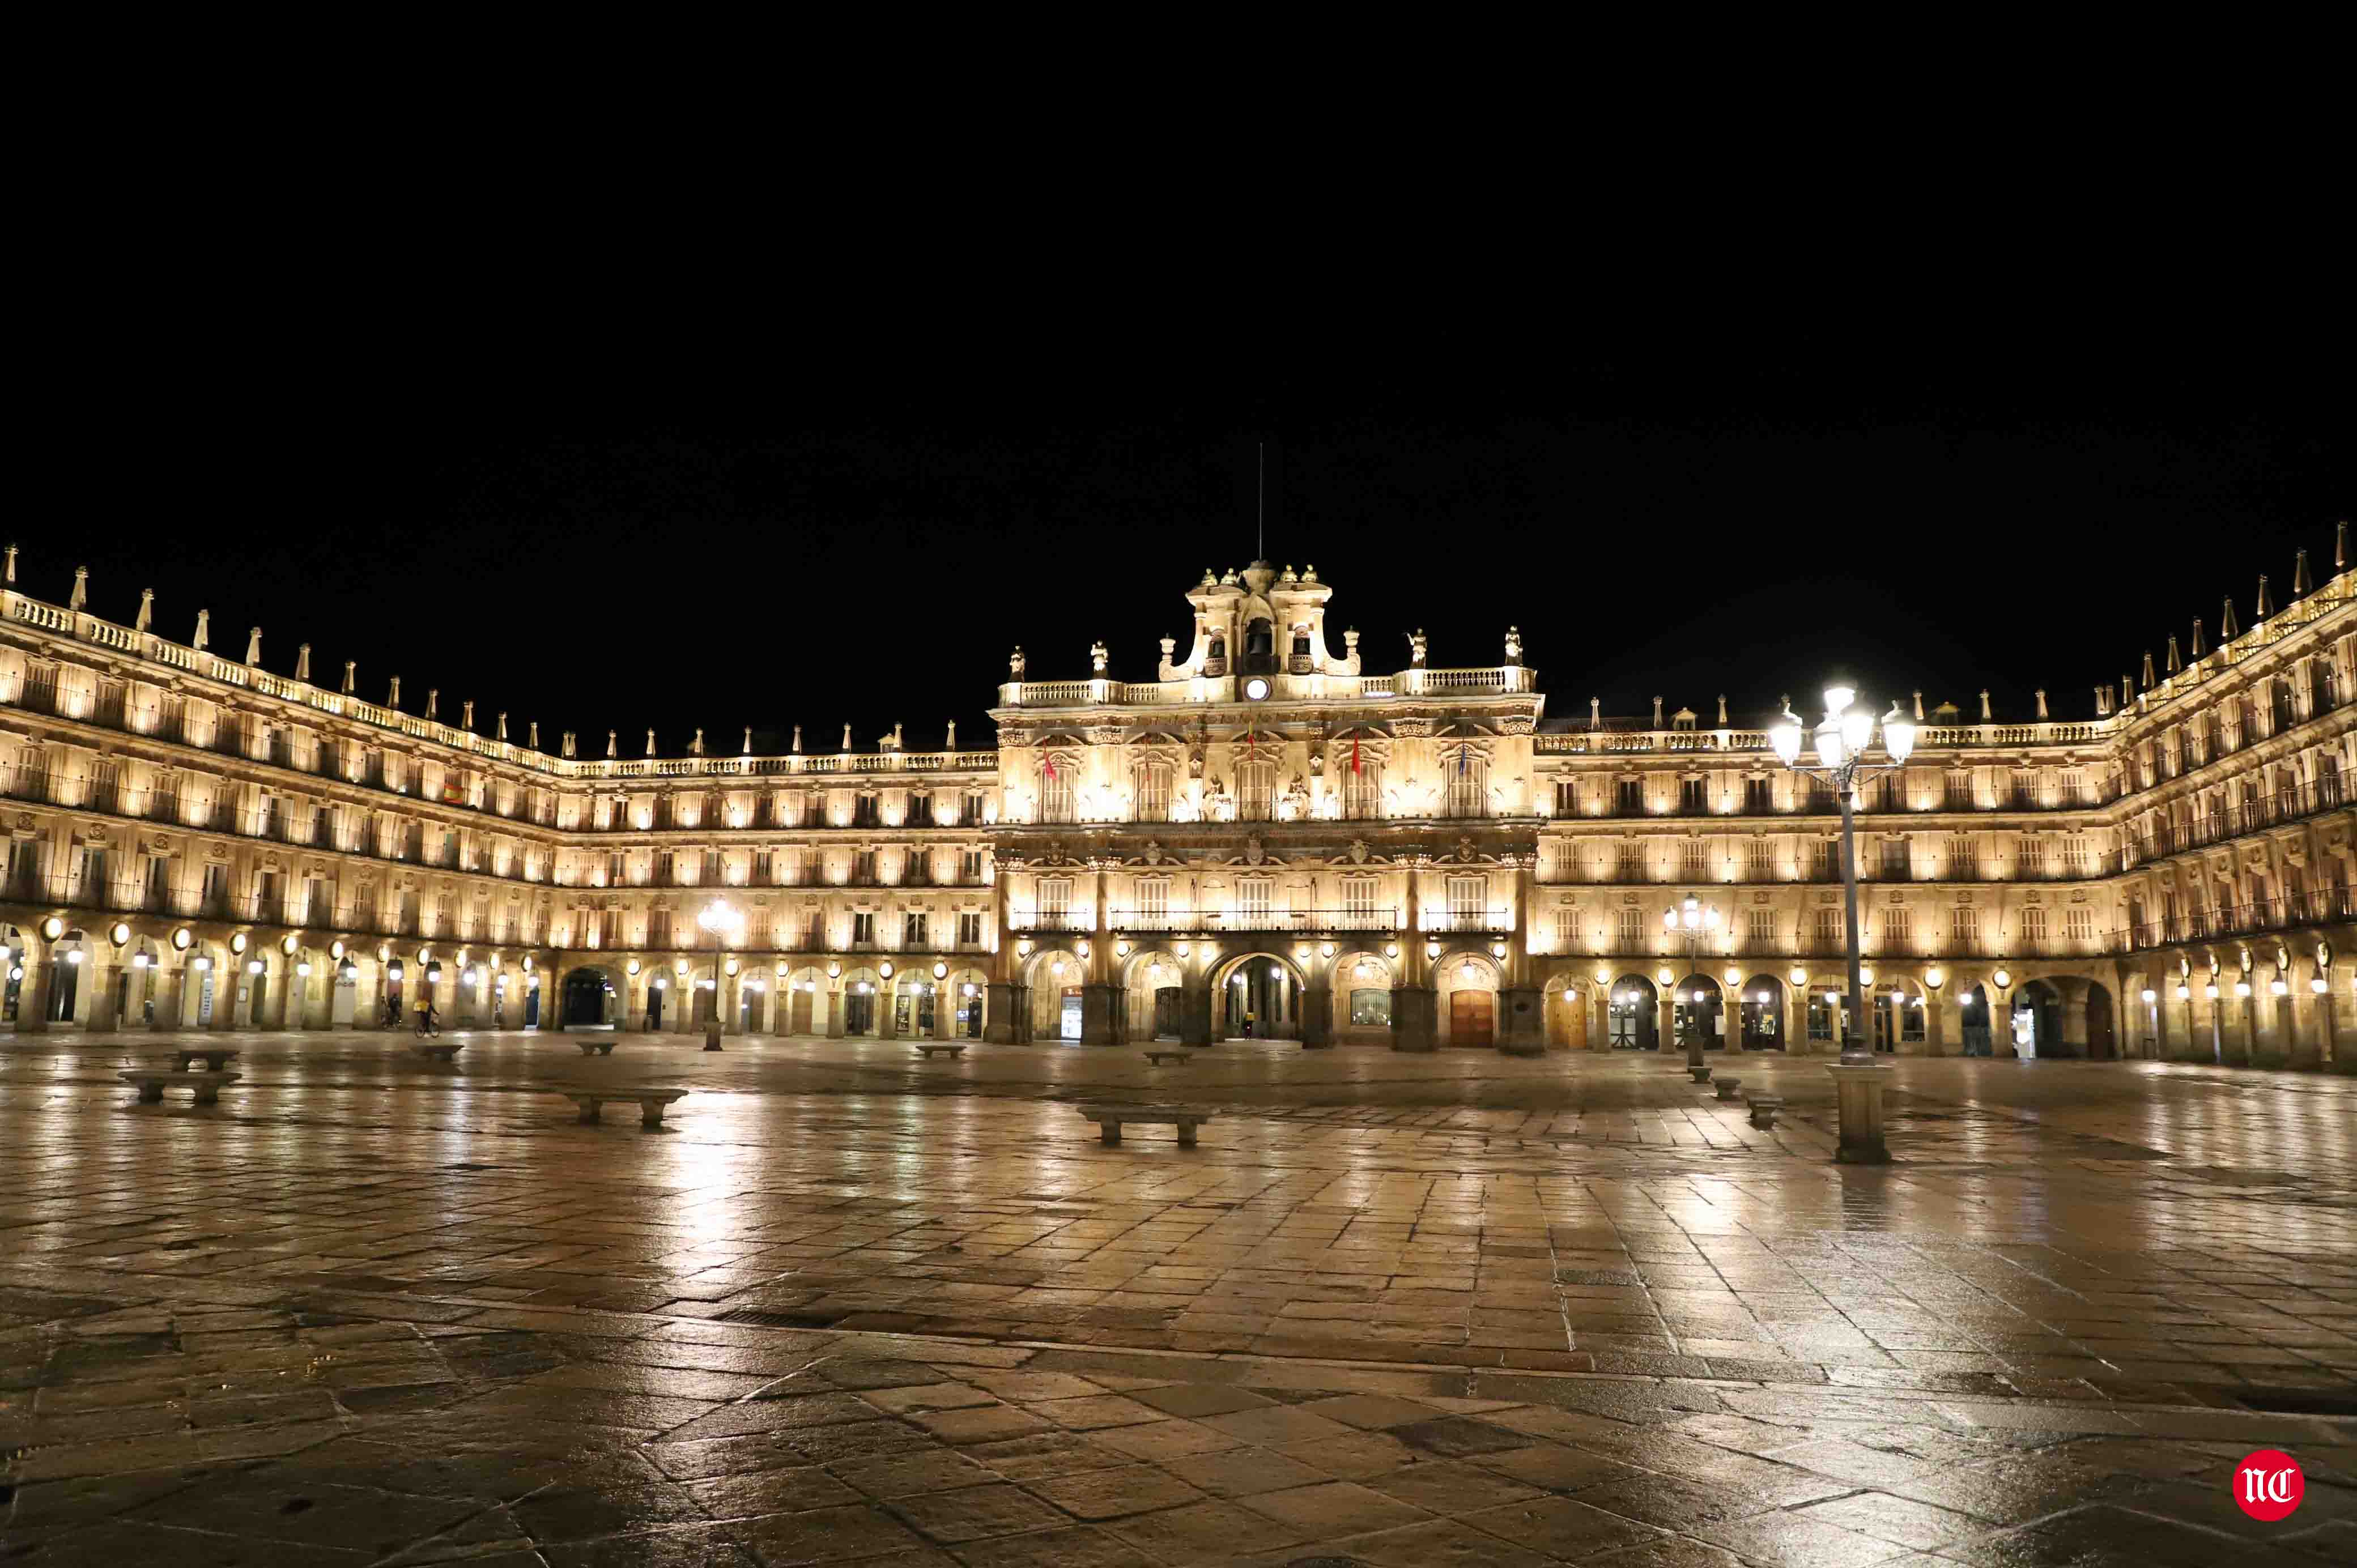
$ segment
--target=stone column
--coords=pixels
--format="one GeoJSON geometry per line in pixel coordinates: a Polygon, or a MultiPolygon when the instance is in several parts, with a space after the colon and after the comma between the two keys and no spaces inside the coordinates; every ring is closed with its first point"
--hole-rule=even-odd
{"type": "Polygon", "coordinates": [[[1209,983],[1185,983],[1183,980],[1179,1037],[1182,1044],[1192,1047],[1209,1046],[1211,1042],[1212,1004],[1209,983]]]}
{"type": "Polygon", "coordinates": [[[1120,999],[1120,993],[1112,985],[1092,983],[1082,987],[1082,1032],[1080,1044],[1088,1045],[1111,1045],[1115,1043],[1114,1014],[1120,999]]]}
{"type": "Polygon", "coordinates": [[[1302,1047],[1306,1049],[1329,1048],[1333,1045],[1331,989],[1326,983],[1312,983],[1304,989],[1301,996],[1299,1029],[1302,1047]]]}
{"type": "Polygon", "coordinates": [[[2061,1035],[2066,1056],[2083,1059],[2089,1056],[2087,1015],[2088,1004],[2083,992],[2074,998],[2066,997],[2061,1004],[2061,1035]]]}
{"type": "Polygon", "coordinates": [[[1835,1155],[1837,1162],[1847,1164],[1882,1164],[1890,1160],[1884,1134],[1883,1091],[1889,1070],[1878,1066],[1829,1066],[1824,1069],[1835,1078],[1837,1094],[1838,1144],[1835,1155]]]}
{"type": "Polygon", "coordinates": [[[1437,993],[1426,985],[1394,987],[1393,993],[1393,1051],[1429,1054],[1437,1050],[1437,993]]]}
{"type": "Polygon", "coordinates": [[[1016,1015],[1016,996],[1019,988],[1010,983],[991,980],[986,986],[985,1013],[984,1037],[989,1043],[1011,1044],[1017,1041],[1014,1026],[1016,1015]]]}
{"type": "Polygon", "coordinates": [[[91,1004],[87,1018],[87,1031],[92,1033],[113,1033],[119,1028],[113,986],[117,969],[97,961],[93,952],[91,961],[85,965],[91,991],[91,1004]]]}
{"type": "Polygon", "coordinates": [[[16,1026],[17,1033],[45,1032],[49,1026],[46,1015],[51,968],[57,961],[53,952],[33,962],[28,955],[17,961],[26,972],[20,984],[16,1026]]]}
{"type": "Polygon", "coordinates": [[[824,1035],[829,1039],[840,1039],[845,1037],[845,994],[842,983],[838,980],[830,983],[823,993],[825,1004],[825,1021],[824,1035]]]}
{"type": "Polygon", "coordinates": [[[1923,1053],[1931,1058],[1950,1055],[1945,1033],[1947,1018],[1942,992],[1932,991],[1927,988],[1925,992],[1925,1038],[1923,1044],[1923,1053]]]}
{"type": "Polygon", "coordinates": [[[185,960],[178,963],[159,962],[154,971],[155,1004],[152,1029],[157,1032],[176,1030],[180,1027],[186,988],[187,967],[185,960]]]}
{"type": "Polygon", "coordinates": [[[956,983],[954,980],[934,981],[933,1012],[934,1017],[933,1039],[947,1041],[955,1038],[956,983]]]}

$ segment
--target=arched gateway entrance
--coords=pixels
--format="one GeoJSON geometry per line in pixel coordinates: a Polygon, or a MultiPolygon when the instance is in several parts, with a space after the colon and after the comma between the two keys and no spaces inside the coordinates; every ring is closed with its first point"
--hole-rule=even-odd
{"type": "Polygon", "coordinates": [[[585,968],[573,971],[565,980],[562,995],[561,1026],[568,1028],[606,1026],[613,1022],[609,1010],[618,991],[610,978],[599,968],[585,968]]]}
{"type": "Polygon", "coordinates": [[[1300,1036],[1301,988],[1293,971],[1280,961],[1266,954],[1254,954],[1239,960],[1220,983],[1215,1000],[1222,1036],[1297,1039],[1300,1036]]]}

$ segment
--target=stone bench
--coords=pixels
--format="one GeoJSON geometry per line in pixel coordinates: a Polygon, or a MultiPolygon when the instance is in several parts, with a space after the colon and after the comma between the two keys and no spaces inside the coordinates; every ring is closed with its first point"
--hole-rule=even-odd
{"type": "Polygon", "coordinates": [[[217,1072],[222,1070],[228,1062],[237,1059],[242,1052],[233,1048],[184,1048],[171,1051],[176,1070],[187,1071],[193,1058],[203,1058],[209,1070],[217,1072]]]}
{"type": "Polygon", "coordinates": [[[435,1059],[447,1063],[454,1062],[457,1053],[464,1048],[465,1042],[429,1042],[414,1045],[412,1049],[422,1058],[435,1059]]]}
{"type": "Polygon", "coordinates": [[[1781,1097],[1770,1095],[1747,1096],[1750,1124],[1757,1128],[1770,1130],[1774,1127],[1777,1114],[1785,1102],[1781,1097]]]}
{"type": "Polygon", "coordinates": [[[557,1089],[554,1091],[571,1099],[579,1109],[578,1122],[585,1124],[598,1124],[601,1121],[602,1105],[608,1101],[633,1102],[640,1106],[643,1127],[661,1128],[666,1108],[690,1091],[685,1090],[627,1090],[557,1089]]]}
{"type": "Polygon", "coordinates": [[[595,1055],[602,1056],[610,1055],[614,1047],[614,1042],[609,1039],[602,1041],[587,1040],[576,1042],[581,1055],[586,1058],[595,1055]]]}
{"type": "Polygon", "coordinates": [[[1714,1069],[1708,1066],[1685,1068],[1695,1085],[1706,1085],[1712,1081],[1714,1069]]]}
{"type": "Polygon", "coordinates": [[[1213,1118],[1214,1112],[1186,1108],[1118,1105],[1075,1106],[1079,1114],[1100,1124],[1102,1144],[1110,1146],[1121,1145],[1123,1125],[1170,1125],[1176,1129],[1178,1144],[1184,1148],[1197,1145],[1197,1127],[1213,1118]]]}
{"type": "Polygon", "coordinates": [[[945,1053],[953,1059],[961,1058],[966,1047],[961,1044],[920,1044],[914,1047],[920,1059],[929,1060],[937,1053],[945,1053]]]}
{"type": "Polygon", "coordinates": [[[220,1088],[241,1079],[241,1073],[213,1069],[198,1070],[153,1069],[122,1070],[117,1075],[121,1080],[137,1086],[139,1102],[161,1103],[166,1087],[185,1086],[193,1090],[193,1104],[217,1104],[220,1088]]]}
{"type": "Polygon", "coordinates": [[[1740,1097],[1738,1091],[1741,1079],[1734,1077],[1718,1077],[1714,1081],[1717,1101],[1723,1102],[1733,1102],[1740,1097]]]}
{"type": "Polygon", "coordinates": [[[1158,1067],[1171,1061],[1185,1063],[1190,1059],[1189,1053],[1183,1049],[1148,1049],[1144,1053],[1151,1064],[1158,1067]]]}

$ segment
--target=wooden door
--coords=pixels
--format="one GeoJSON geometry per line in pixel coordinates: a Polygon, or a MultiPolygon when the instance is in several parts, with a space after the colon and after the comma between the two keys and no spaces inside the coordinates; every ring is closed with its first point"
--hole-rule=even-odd
{"type": "Polygon", "coordinates": [[[1494,1004],[1491,993],[1477,991],[1458,991],[1451,994],[1450,1045],[1465,1047],[1485,1047],[1493,1045],[1494,1004]]]}

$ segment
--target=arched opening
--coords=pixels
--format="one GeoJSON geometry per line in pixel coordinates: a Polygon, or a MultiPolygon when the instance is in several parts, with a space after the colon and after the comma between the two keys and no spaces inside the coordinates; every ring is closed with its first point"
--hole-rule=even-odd
{"type": "Polygon", "coordinates": [[[646,1031],[651,1033],[662,1031],[669,1001],[672,975],[668,971],[653,974],[649,980],[647,989],[646,1031]]]}
{"type": "Polygon", "coordinates": [[[1658,995],[1652,982],[1643,975],[1626,975],[1613,983],[1609,1000],[1608,1016],[1610,1047],[1615,1049],[1658,1050],[1658,995]]]}
{"type": "Polygon", "coordinates": [[[1589,987],[1586,981],[1573,976],[1559,976],[1545,986],[1544,1002],[1547,1042],[1550,1047],[1578,1050],[1589,1049],[1589,987]]]}
{"type": "Polygon", "coordinates": [[[2114,1003],[2109,991],[2099,983],[2090,982],[2086,1004],[2087,1054],[2091,1059],[2106,1060],[2116,1059],[2118,1056],[2114,1003]]]}
{"type": "Polygon", "coordinates": [[[543,979],[540,972],[536,967],[523,977],[523,1004],[521,1026],[526,1029],[535,1029],[541,1026],[543,979]]]}
{"type": "Polygon", "coordinates": [[[737,979],[737,1028],[740,1034],[759,1035],[767,1020],[767,1010],[770,998],[770,981],[764,975],[747,969],[737,979]]]}
{"type": "Polygon", "coordinates": [[[1988,1057],[1992,1055],[1992,1036],[1987,993],[1983,985],[1975,984],[1958,993],[1960,1032],[1963,1055],[1969,1057],[1988,1057]]]}
{"type": "Polygon", "coordinates": [[[1677,982],[1673,997],[1673,1030],[1676,1044],[1683,1049],[1692,1036],[1699,1035],[1705,1049],[1724,1049],[1726,1023],[1724,997],[1717,979],[1693,972],[1677,982]]]}
{"type": "Polygon", "coordinates": [[[1489,959],[1469,951],[1451,953],[1441,961],[1437,972],[1443,1034],[1439,1043],[1457,1047],[1488,1047],[1495,1045],[1499,981],[1497,971],[1489,959]]]}
{"type": "Polygon", "coordinates": [[[844,982],[844,1034],[845,1037],[879,1036],[881,1010],[878,1002],[878,978],[874,971],[862,969],[846,975],[844,982]]]}
{"type": "Polygon", "coordinates": [[[1926,1037],[1927,1005],[1921,988],[1903,981],[1887,980],[1876,986],[1872,998],[1874,1019],[1874,1049],[1878,1053],[1894,1054],[1904,1045],[1921,1046],[1926,1037]]]}
{"type": "Polygon", "coordinates": [[[1079,1041],[1082,1036],[1083,999],[1086,967],[1075,955],[1056,950],[1044,950],[1035,956],[1031,969],[1030,990],[1033,1039],[1079,1041]]]}
{"type": "Polygon", "coordinates": [[[1255,618],[1246,623],[1238,672],[1243,674],[1275,673],[1276,666],[1273,622],[1266,618],[1255,618]]]}
{"type": "Polygon", "coordinates": [[[939,1016],[937,988],[929,973],[900,973],[894,976],[892,1036],[904,1038],[931,1038],[935,1034],[939,1016]]]}
{"type": "Polygon", "coordinates": [[[1784,983],[1778,976],[1758,973],[1744,982],[1739,998],[1740,1047],[1747,1050],[1784,1050],[1784,983]]]}
{"type": "Polygon", "coordinates": [[[952,972],[948,981],[951,1003],[953,1008],[953,1031],[958,1038],[980,1039],[985,1029],[987,980],[980,970],[968,969],[952,972]]]}
{"type": "Polygon", "coordinates": [[[573,970],[564,980],[561,1003],[560,1026],[565,1028],[609,1028],[616,1026],[619,992],[612,976],[602,968],[587,967],[573,970]]]}
{"type": "Polygon", "coordinates": [[[1174,957],[1159,950],[1134,953],[1128,961],[1125,992],[1127,1027],[1126,1037],[1135,1040],[1179,1039],[1183,1018],[1183,968],[1174,957]]]}
{"type": "Polygon", "coordinates": [[[77,1019],[82,984],[82,973],[89,961],[88,944],[81,929],[69,929],[49,950],[45,1020],[50,1024],[70,1023],[77,1019]]]}
{"type": "Polygon", "coordinates": [[[816,968],[803,968],[792,972],[780,984],[786,987],[783,996],[784,1014],[780,1032],[792,1036],[813,1036],[822,1032],[824,1019],[820,998],[824,982],[822,972],[816,968]]]}
{"type": "Polygon", "coordinates": [[[1254,954],[1237,962],[1227,973],[1214,1000],[1223,1037],[1275,1038],[1298,1038],[1301,990],[1292,971],[1279,960],[1265,954],[1254,954]]]}
{"type": "Polygon", "coordinates": [[[0,992],[0,1022],[12,1026],[18,1022],[24,983],[27,973],[28,944],[23,933],[14,927],[6,927],[5,933],[5,956],[0,961],[5,963],[5,992],[0,992]]]}
{"type": "Polygon", "coordinates": [[[2016,993],[2011,1017],[2012,1040],[2018,1055],[2024,1058],[2063,1056],[2061,1026],[2061,998],[2056,988],[2043,979],[2025,982],[2016,993]]]}
{"type": "Polygon", "coordinates": [[[1373,952],[1361,952],[1338,958],[1332,971],[1331,985],[1336,1016],[1335,1038],[1388,1042],[1392,1031],[1394,975],[1389,961],[1373,952]]]}

